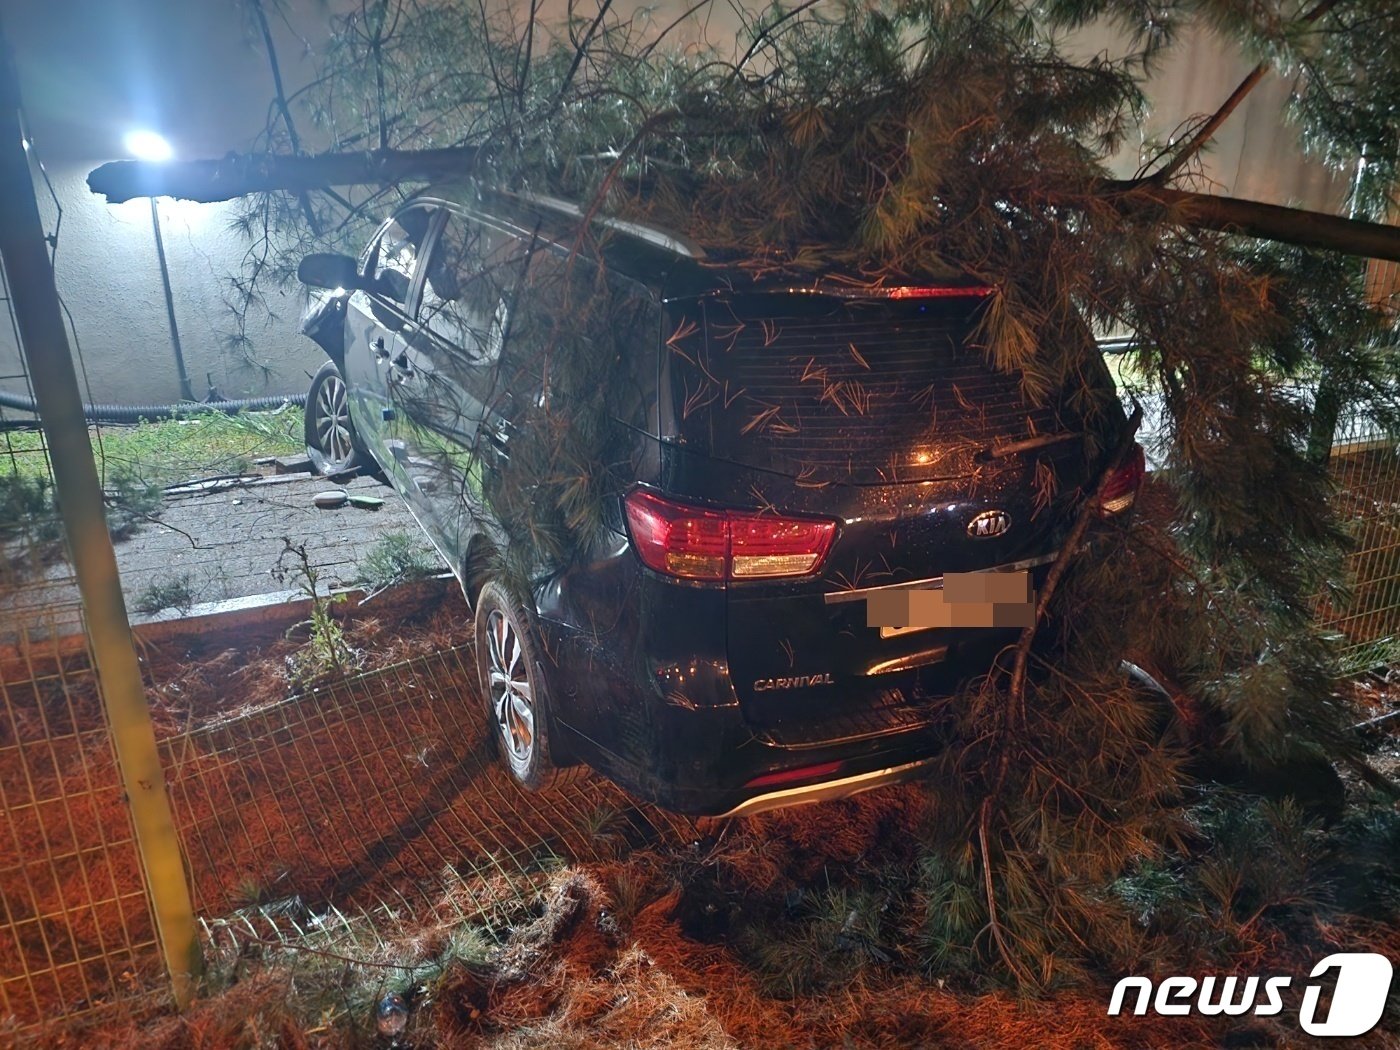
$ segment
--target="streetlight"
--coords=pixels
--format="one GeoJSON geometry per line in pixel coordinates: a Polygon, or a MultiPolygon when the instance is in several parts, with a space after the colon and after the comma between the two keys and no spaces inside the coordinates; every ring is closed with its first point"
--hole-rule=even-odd
{"type": "MultiPolygon", "coordinates": [[[[172,345],[180,386],[181,398],[187,401],[195,400],[186,369],[175,314],[171,286],[161,230],[157,199],[151,195],[150,204],[153,232],[157,253],[172,345]]],[[[156,132],[142,129],[129,132],[124,136],[124,147],[137,160],[154,163],[162,163],[172,159],[174,152],[169,142],[156,132]]]]}

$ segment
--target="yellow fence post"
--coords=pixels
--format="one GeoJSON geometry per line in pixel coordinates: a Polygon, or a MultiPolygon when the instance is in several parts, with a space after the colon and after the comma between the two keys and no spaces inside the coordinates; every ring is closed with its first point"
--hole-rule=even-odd
{"type": "Polygon", "coordinates": [[[138,844],[159,939],[172,982],[175,1002],[182,1007],[189,1001],[200,964],[191,897],[124,602],[113,546],[107,529],[102,494],[26,154],[23,147],[19,87],[8,45],[0,28],[0,256],[10,288],[23,353],[51,459],[54,488],[83,605],[87,631],[138,844]]]}

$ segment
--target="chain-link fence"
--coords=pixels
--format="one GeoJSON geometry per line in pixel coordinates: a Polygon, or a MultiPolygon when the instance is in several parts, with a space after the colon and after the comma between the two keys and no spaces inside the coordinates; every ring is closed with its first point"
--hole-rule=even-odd
{"type": "Polygon", "coordinates": [[[1340,434],[1332,454],[1332,469],[1339,483],[1339,507],[1350,523],[1356,546],[1349,559],[1350,593],[1345,601],[1328,607],[1323,622],[1342,636],[1341,649],[1348,666],[1360,670],[1391,661],[1400,655],[1400,461],[1394,441],[1366,426],[1354,426],[1340,434]]]}
{"type": "MultiPolygon", "coordinates": [[[[374,931],[437,923],[471,929],[483,943],[500,940],[563,863],[607,860],[638,846],[679,843],[694,832],[689,822],[637,804],[602,778],[570,776],[563,785],[530,795],[513,786],[494,757],[470,647],[457,646],[323,684],[290,697],[248,703],[235,691],[209,709],[193,681],[223,662],[236,681],[232,649],[203,662],[164,661],[148,649],[149,697],[189,881],[207,952],[241,958],[253,946],[323,950],[329,941],[368,959],[380,944],[374,931]]],[[[5,1015],[23,1026],[110,1007],[130,1013],[165,1001],[161,961],[94,675],[82,651],[52,661],[47,672],[32,654],[5,664],[0,745],[0,779],[9,826],[0,876],[0,987],[5,1015]]]]}
{"type": "Polygon", "coordinates": [[[368,908],[441,889],[444,880],[481,887],[476,909],[484,918],[497,908],[509,909],[537,888],[537,874],[556,859],[594,860],[611,855],[619,841],[634,845],[678,838],[689,823],[638,805],[602,778],[567,775],[563,785],[532,794],[520,791],[495,760],[471,650],[465,645],[331,682],[295,697],[210,718],[162,741],[177,822],[187,858],[198,913],[211,917],[292,898],[309,916],[330,906],[368,908]]]}
{"type": "MultiPolygon", "coordinates": [[[[1400,658],[1400,450],[1395,437],[1368,420],[1356,418],[1343,408],[1331,448],[1331,468],[1338,484],[1339,511],[1348,522],[1355,544],[1347,566],[1349,594],[1345,601],[1324,604],[1323,623],[1340,634],[1342,654],[1348,666],[1359,671],[1400,658]]],[[[1394,309],[1400,289],[1400,264],[1372,260],[1367,268],[1366,285],[1369,299],[1385,308],[1394,309]]]]}
{"type": "MultiPolygon", "coordinates": [[[[137,849],[98,682],[84,638],[82,616],[62,538],[62,526],[52,499],[53,481],[43,443],[10,441],[12,430],[0,433],[0,602],[7,631],[0,653],[0,866],[0,1033],[8,1018],[24,1025],[60,1015],[97,1009],[139,989],[155,987],[163,970],[137,849]]],[[[0,410],[0,428],[9,424],[0,410]]]]}

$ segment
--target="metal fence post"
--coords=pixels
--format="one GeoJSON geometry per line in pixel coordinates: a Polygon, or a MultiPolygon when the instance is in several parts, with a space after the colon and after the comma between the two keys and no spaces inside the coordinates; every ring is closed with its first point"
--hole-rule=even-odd
{"type": "Polygon", "coordinates": [[[106,526],[103,499],[26,154],[23,147],[18,82],[8,44],[0,26],[0,257],[11,289],[22,349],[50,454],[55,491],[84,610],[89,640],[132,818],[159,938],[178,1006],[188,1003],[200,964],[190,892],[125,607],[112,542],[106,526]]]}

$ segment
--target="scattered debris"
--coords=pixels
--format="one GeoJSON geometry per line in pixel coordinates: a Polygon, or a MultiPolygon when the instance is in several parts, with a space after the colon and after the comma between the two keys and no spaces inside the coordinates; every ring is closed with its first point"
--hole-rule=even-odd
{"type": "Polygon", "coordinates": [[[305,455],[295,455],[291,456],[274,457],[271,462],[274,474],[312,473],[312,465],[310,459],[305,455]]]}

